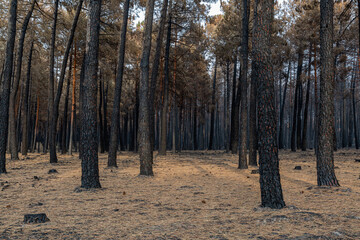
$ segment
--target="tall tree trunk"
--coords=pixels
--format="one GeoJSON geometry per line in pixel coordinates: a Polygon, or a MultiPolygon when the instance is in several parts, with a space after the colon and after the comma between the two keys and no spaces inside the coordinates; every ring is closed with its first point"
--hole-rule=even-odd
{"type": "Polygon", "coordinates": [[[154,5],[154,0],[148,0],[146,5],[145,22],[145,26],[143,38],[143,50],[141,62],[141,71],[139,91],[139,96],[143,96],[139,100],[139,129],[138,133],[139,143],[140,167],[140,175],[153,176],[153,170],[152,166],[153,156],[153,150],[151,144],[150,127],[149,123],[150,119],[148,95],[149,91],[149,61],[151,49],[152,25],[153,21],[154,5]]]}
{"type": "Polygon", "coordinates": [[[26,80],[24,84],[23,85],[24,93],[22,108],[23,117],[22,118],[22,137],[21,152],[23,156],[26,156],[28,151],[28,136],[29,118],[28,114],[29,104],[29,96],[30,86],[31,72],[31,68],[33,49],[33,45],[34,43],[32,41],[29,54],[28,61],[26,80]]]}
{"type": "MultiPolygon", "coordinates": [[[[171,38],[171,32],[172,16],[171,9],[170,10],[169,17],[167,33],[166,47],[165,54],[165,70],[164,68],[165,74],[164,78],[163,97],[163,103],[161,113],[161,134],[160,141],[159,155],[166,155],[167,145],[167,112],[168,108],[169,82],[170,73],[169,64],[171,38]]],[[[171,1],[170,3],[170,8],[171,8],[171,1]]]]}
{"type": "Polygon", "coordinates": [[[321,0],[320,3],[321,18],[320,37],[321,49],[320,53],[321,59],[320,92],[319,117],[319,130],[318,135],[319,143],[317,157],[317,181],[319,186],[325,185],[330,186],[340,186],[335,175],[334,166],[334,97],[334,73],[333,36],[333,24],[334,0],[321,0]]]}
{"type": "Polygon", "coordinates": [[[69,145],[69,149],[68,151],[69,155],[72,155],[73,141],[74,126],[74,122],[76,110],[76,69],[76,57],[77,59],[76,51],[77,53],[76,40],[74,43],[74,50],[73,55],[74,53],[73,72],[72,91],[72,104],[71,113],[70,128],[69,145]]]}
{"type": "MultiPolygon", "coordinates": [[[[56,32],[57,22],[58,10],[59,0],[55,0],[54,3],[54,8],[52,32],[50,46],[50,54],[49,65],[50,63],[49,70],[49,79],[48,100],[48,114],[47,131],[45,145],[45,152],[47,148],[47,146],[49,141],[51,141],[51,126],[53,118],[52,113],[53,115],[54,95],[54,84],[55,78],[54,74],[55,56],[55,50],[56,32]]],[[[50,150],[50,162],[57,162],[56,155],[54,156],[54,150],[50,150]]],[[[55,141],[54,139],[54,143],[55,145],[55,141]]],[[[50,145],[52,144],[51,142],[50,145]]]]}
{"type": "Polygon", "coordinates": [[[154,131],[155,129],[154,119],[155,115],[154,108],[155,110],[155,93],[157,82],[160,63],[162,45],[163,45],[164,32],[166,21],[167,12],[168,6],[168,0],[164,0],[163,3],[160,20],[159,26],[159,30],[156,41],[156,45],[155,54],[152,67],[153,65],[151,76],[150,89],[149,93],[150,113],[150,123],[151,143],[152,149],[154,149],[155,133],[154,131]]]}
{"type": "Polygon", "coordinates": [[[10,146],[9,144],[11,155],[11,159],[16,160],[18,159],[18,138],[16,134],[16,121],[15,117],[16,113],[15,104],[21,76],[22,64],[23,51],[25,38],[29,22],[31,18],[35,3],[35,0],[32,1],[30,8],[24,20],[21,31],[18,45],[17,50],[17,56],[16,69],[13,83],[10,95],[9,110],[9,124],[10,132],[9,130],[10,146]]]}
{"type": "Polygon", "coordinates": [[[318,149],[318,131],[319,107],[318,87],[317,72],[317,46],[315,42],[314,47],[314,87],[314,91],[315,109],[314,121],[315,123],[315,133],[314,142],[315,152],[317,155],[318,149]]]}
{"type": "Polygon", "coordinates": [[[31,148],[31,152],[33,152],[34,154],[36,145],[38,130],[39,120],[40,104],[40,99],[38,95],[37,97],[36,112],[35,125],[34,130],[33,143],[31,148]]]}
{"type": "Polygon", "coordinates": [[[250,101],[249,122],[249,162],[253,163],[257,162],[258,137],[257,136],[257,79],[258,75],[256,67],[257,67],[254,63],[253,61],[252,63],[251,80],[250,101]]]}
{"type": "MultiPolygon", "coordinates": [[[[248,53],[249,31],[249,16],[250,10],[248,0],[243,0],[243,8],[242,27],[242,31],[241,62],[242,70],[241,77],[241,105],[240,128],[240,143],[239,160],[238,169],[248,169],[247,158],[247,140],[248,118],[248,96],[247,92],[248,88],[248,82],[247,78],[248,72],[248,53]]],[[[250,165],[258,166],[256,161],[254,162],[250,162],[250,165]]]]}
{"type": "Polygon", "coordinates": [[[14,45],[16,34],[17,7],[17,0],[11,0],[9,8],[8,19],[8,29],[6,45],[5,56],[4,72],[3,77],[3,88],[1,93],[0,106],[0,174],[6,173],[6,150],[8,137],[9,107],[9,103],[12,73],[13,69],[14,45]]]}
{"type": "Polygon", "coordinates": [[[87,32],[85,66],[85,73],[83,85],[83,100],[81,112],[81,140],[82,152],[81,156],[82,164],[82,168],[81,187],[86,188],[101,188],[99,179],[98,156],[97,116],[97,90],[98,86],[97,82],[98,64],[99,37],[100,27],[101,0],[90,0],[88,7],[88,15],[87,32]]]}
{"type": "Polygon", "coordinates": [[[230,95],[231,91],[230,86],[230,61],[228,60],[226,64],[226,97],[225,120],[225,146],[226,152],[227,154],[230,150],[230,108],[230,95]]]}
{"type": "MultiPolygon", "coordinates": [[[[237,143],[233,142],[236,140],[235,133],[235,128],[236,122],[239,116],[238,107],[236,103],[237,99],[236,100],[237,92],[237,56],[235,56],[234,59],[234,66],[233,79],[232,88],[233,86],[232,93],[232,97],[231,116],[231,122],[230,141],[230,149],[232,150],[232,154],[235,154],[237,151],[237,143]]],[[[238,125],[237,123],[237,127],[238,129],[238,125]]]]}
{"type": "Polygon", "coordinates": [[[213,80],[212,99],[211,113],[210,132],[210,136],[208,150],[213,150],[214,146],[214,141],[215,123],[216,100],[216,87],[217,69],[217,61],[216,59],[215,66],[213,80]]]}
{"type": "Polygon", "coordinates": [[[56,136],[57,124],[59,112],[59,107],[62,91],[68,59],[73,41],[77,24],[82,7],[83,0],[80,0],[78,5],[74,19],[72,25],[64,56],[61,70],[59,78],[57,91],[56,96],[54,100],[52,109],[53,111],[51,117],[50,128],[49,139],[50,159],[50,163],[57,163],[58,160],[56,154],[56,136]]]}
{"type": "Polygon", "coordinates": [[[99,87],[100,85],[99,90],[100,95],[99,100],[99,109],[98,107],[99,122],[98,127],[99,125],[100,144],[100,153],[104,153],[105,152],[104,139],[104,132],[103,117],[102,113],[103,101],[103,82],[101,70],[100,68],[100,73],[99,80],[100,78],[99,87]]]}
{"type": "Polygon", "coordinates": [[[233,131],[232,135],[231,146],[232,154],[237,154],[239,141],[239,118],[241,98],[241,81],[242,77],[241,75],[243,71],[242,69],[243,67],[244,66],[240,65],[240,71],[239,82],[237,87],[237,91],[235,99],[234,114],[234,118],[232,131],[233,131]]]}
{"type": "Polygon", "coordinates": [[[294,102],[293,123],[291,137],[291,151],[296,152],[297,147],[299,139],[299,136],[296,136],[299,134],[298,127],[299,124],[301,128],[301,120],[298,116],[299,113],[301,113],[301,101],[300,103],[301,98],[302,90],[301,92],[302,83],[301,78],[302,72],[303,58],[304,54],[303,53],[303,49],[300,48],[298,51],[298,58],[297,75],[295,93],[294,102]]]}
{"type": "Polygon", "coordinates": [[[176,133],[177,127],[177,110],[176,91],[176,79],[177,61],[176,57],[177,33],[177,28],[175,32],[174,47],[174,59],[173,78],[173,100],[172,107],[173,105],[172,114],[172,119],[173,123],[172,132],[172,151],[174,155],[176,152],[176,141],[177,131],[176,133]]]}
{"type": "Polygon", "coordinates": [[[102,92],[103,98],[103,112],[104,118],[103,116],[104,126],[104,150],[107,152],[109,152],[109,142],[108,123],[107,119],[108,113],[107,109],[108,103],[108,91],[109,85],[107,80],[106,84],[106,88],[105,86],[105,82],[103,80],[103,88],[102,86],[103,94],[102,92]]]}
{"type": "Polygon", "coordinates": [[[353,79],[352,84],[352,105],[353,119],[354,129],[355,141],[355,145],[356,149],[359,149],[360,147],[358,136],[357,120],[356,107],[355,91],[356,87],[356,75],[353,79]]]}
{"type": "Polygon", "coordinates": [[[285,147],[284,144],[284,132],[283,134],[284,128],[284,116],[286,100],[287,90],[288,86],[288,82],[290,74],[291,65],[291,61],[289,61],[287,74],[285,84],[282,101],[280,113],[280,119],[279,136],[279,149],[283,149],[285,147]]]}
{"type": "Polygon", "coordinates": [[[117,69],[115,90],[114,97],[114,102],[111,121],[110,144],[109,148],[108,163],[108,167],[117,167],[116,157],[117,155],[118,141],[117,141],[119,133],[120,109],[121,94],[123,77],[125,57],[126,42],[126,38],[128,18],[129,12],[130,0],[126,0],[124,7],[123,20],[122,24],[120,44],[118,56],[118,64],[117,69]]]}
{"type": "Polygon", "coordinates": [[[68,119],[68,109],[69,95],[71,79],[72,61],[72,55],[70,55],[69,66],[69,70],[68,74],[66,90],[64,106],[63,120],[63,124],[62,139],[61,148],[62,154],[65,154],[67,149],[67,144],[66,138],[67,140],[68,119]]]}
{"type": "MultiPolygon", "coordinates": [[[[355,143],[356,149],[359,149],[360,147],[360,143],[358,137],[357,127],[356,110],[355,94],[356,82],[355,78],[354,77],[353,84],[352,92],[353,108],[353,116],[354,120],[353,121],[354,125],[355,143]]],[[[358,67],[359,74],[360,76],[360,17],[358,17],[358,59],[359,69],[358,67]]],[[[358,16],[360,16],[360,0],[358,0],[358,16]]]]}
{"type": "Polygon", "coordinates": [[[257,77],[258,83],[258,93],[257,91],[259,130],[258,134],[259,140],[259,164],[261,197],[262,207],[267,207],[279,209],[285,207],[280,179],[277,140],[277,135],[276,131],[277,127],[274,91],[275,93],[270,48],[271,50],[271,28],[273,20],[274,10],[274,0],[260,1],[262,0],[255,0],[255,20],[253,37],[253,62],[257,77]]]}
{"type": "Polygon", "coordinates": [[[193,148],[194,150],[198,150],[198,137],[197,130],[198,132],[197,123],[197,114],[198,110],[197,103],[197,92],[195,92],[195,98],[193,104],[193,144],[194,144],[193,148]]]}
{"type": "Polygon", "coordinates": [[[307,135],[308,117],[308,112],[310,97],[311,78],[311,43],[310,45],[309,52],[308,75],[307,88],[305,104],[304,115],[303,123],[302,142],[302,151],[306,151],[307,147],[307,135]]]}

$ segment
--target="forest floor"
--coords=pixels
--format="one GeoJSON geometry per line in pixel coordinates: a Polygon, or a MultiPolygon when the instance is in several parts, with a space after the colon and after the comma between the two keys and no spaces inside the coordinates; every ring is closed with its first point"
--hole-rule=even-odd
{"type": "Polygon", "coordinates": [[[273,210],[259,207],[260,203],[259,174],[251,174],[252,167],[246,170],[237,170],[237,156],[218,151],[183,152],[155,158],[154,177],[138,177],[139,170],[138,155],[131,153],[121,153],[118,158],[119,169],[110,169],[106,167],[107,155],[100,155],[100,178],[103,189],[85,191],[79,188],[81,174],[80,161],[77,156],[59,155],[59,164],[49,164],[49,155],[31,154],[25,160],[9,161],[7,165],[8,174],[0,176],[0,239],[360,239],[360,163],[354,160],[360,158],[360,152],[355,150],[341,150],[335,154],[336,174],[342,187],[329,188],[316,186],[316,169],[314,153],[309,151],[293,153],[284,150],[280,154],[281,178],[284,196],[287,207],[281,210],[273,210]],[[41,224],[23,224],[24,213],[46,213],[51,221],[41,224]],[[58,174],[48,174],[49,169],[56,169],[58,174]],[[294,170],[295,166],[301,166],[303,170],[294,170]]]}

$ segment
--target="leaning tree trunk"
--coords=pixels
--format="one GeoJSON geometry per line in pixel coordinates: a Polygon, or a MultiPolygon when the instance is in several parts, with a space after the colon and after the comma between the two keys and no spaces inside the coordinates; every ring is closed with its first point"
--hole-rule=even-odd
{"type": "MultiPolygon", "coordinates": [[[[160,140],[159,155],[166,155],[167,145],[167,116],[169,88],[169,81],[170,73],[169,64],[171,37],[171,22],[172,18],[171,11],[170,9],[169,17],[167,33],[166,45],[165,56],[165,65],[164,69],[165,73],[164,79],[163,96],[163,101],[161,113],[161,135],[160,140]]],[[[171,4],[170,2],[170,6],[171,8],[171,4]]]]}
{"type": "Polygon", "coordinates": [[[320,55],[321,64],[320,87],[319,118],[319,122],[317,163],[317,181],[319,186],[325,185],[330,186],[339,186],[339,183],[335,175],[334,164],[334,86],[335,88],[334,75],[333,34],[333,24],[334,0],[321,0],[320,3],[321,18],[320,29],[320,42],[321,46],[320,55]]]}
{"type": "Polygon", "coordinates": [[[166,20],[168,4],[168,0],[164,0],[163,3],[160,20],[159,26],[159,30],[156,41],[156,46],[155,53],[152,70],[150,84],[149,98],[150,108],[150,123],[151,143],[152,149],[154,149],[155,137],[155,121],[154,117],[155,113],[154,108],[155,110],[155,93],[157,82],[159,67],[160,65],[161,51],[163,43],[164,32],[166,20]]]}
{"type": "Polygon", "coordinates": [[[11,80],[13,68],[13,57],[14,45],[16,34],[17,7],[17,0],[12,0],[10,3],[8,21],[8,29],[6,45],[5,56],[4,72],[3,77],[3,88],[1,93],[0,106],[0,174],[6,173],[6,149],[8,137],[8,127],[9,105],[10,90],[11,84],[11,80]]]}
{"type": "Polygon", "coordinates": [[[271,52],[271,28],[273,20],[274,0],[256,0],[255,5],[255,20],[253,37],[253,59],[254,69],[257,73],[258,87],[258,111],[259,129],[258,133],[259,145],[259,162],[261,197],[261,206],[279,209],[285,207],[280,179],[277,140],[277,123],[275,105],[275,97],[274,80],[272,71],[271,52]]]}
{"type": "Polygon", "coordinates": [[[33,41],[31,44],[28,61],[28,65],[26,79],[25,83],[23,85],[24,92],[23,95],[22,114],[23,114],[22,121],[22,137],[21,152],[23,156],[26,156],[28,151],[28,138],[29,118],[28,112],[29,106],[29,94],[30,86],[31,72],[31,68],[33,49],[33,43],[34,45],[33,41]]]}
{"type": "Polygon", "coordinates": [[[75,14],[66,48],[62,64],[58,85],[56,96],[53,103],[52,108],[53,111],[51,117],[49,137],[50,160],[50,163],[57,163],[56,148],[56,136],[57,124],[59,112],[59,107],[62,91],[68,59],[75,34],[75,31],[82,7],[83,0],[80,0],[75,14]]]}
{"type": "Polygon", "coordinates": [[[33,0],[30,8],[24,20],[21,31],[18,45],[17,50],[17,60],[16,67],[15,76],[12,88],[10,95],[9,110],[9,127],[10,129],[9,134],[10,142],[9,146],[11,155],[11,159],[16,160],[18,159],[18,138],[16,135],[16,131],[15,106],[16,98],[20,81],[21,75],[22,66],[22,62],[24,43],[28,25],[30,21],[35,4],[35,0],[33,0]]]}
{"type": "Polygon", "coordinates": [[[101,0],[89,0],[88,10],[87,36],[86,43],[85,74],[83,82],[83,95],[82,100],[83,100],[81,112],[81,140],[82,152],[81,156],[82,164],[82,168],[81,187],[86,188],[101,188],[99,179],[98,156],[97,116],[97,93],[98,83],[97,85],[99,39],[101,6],[101,0]]]}
{"type": "MultiPolygon", "coordinates": [[[[248,53],[249,31],[249,13],[250,8],[249,7],[248,0],[243,0],[243,7],[242,30],[242,35],[241,58],[241,67],[242,65],[241,72],[242,70],[241,77],[241,105],[240,128],[240,141],[239,160],[238,169],[248,169],[247,158],[247,139],[248,117],[248,93],[247,95],[248,85],[247,79],[248,71],[248,53]]],[[[253,165],[258,166],[256,161],[249,164],[253,165]]]]}
{"type": "Polygon", "coordinates": [[[64,105],[63,122],[61,142],[61,148],[62,154],[65,154],[67,149],[66,147],[67,145],[67,138],[68,120],[68,107],[69,97],[71,77],[72,63],[72,55],[70,55],[69,65],[69,69],[67,81],[66,91],[64,105]]]}
{"type": "Polygon", "coordinates": [[[118,144],[119,127],[120,115],[120,106],[122,85],[124,68],[125,57],[126,39],[127,27],[129,11],[130,0],[126,0],[124,8],[123,19],[120,40],[120,45],[118,55],[118,63],[116,79],[113,110],[112,114],[111,123],[110,142],[108,160],[108,167],[117,167],[116,159],[118,144]]]}
{"type": "Polygon", "coordinates": [[[143,96],[139,100],[139,127],[138,136],[139,140],[140,170],[140,175],[153,176],[152,162],[153,156],[153,150],[151,144],[150,133],[149,114],[149,104],[148,100],[149,84],[149,61],[151,49],[152,26],[153,20],[154,6],[155,0],[148,0],[146,6],[145,22],[145,26],[143,38],[143,49],[141,63],[141,71],[139,91],[139,96],[143,96]]]}

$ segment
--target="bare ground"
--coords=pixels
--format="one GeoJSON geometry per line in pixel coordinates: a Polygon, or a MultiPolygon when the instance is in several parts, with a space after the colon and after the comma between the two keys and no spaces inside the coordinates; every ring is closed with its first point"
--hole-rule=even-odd
{"type": "Polygon", "coordinates": [[[100,172],[102,189],[86,191],[80,189],[80,160],[75,156],[59,155],[59,164],[50,164],[48,155],[30,154],[28,159],[8,162],[8,174],[0,176],[0,239],[360,239],[360,163],[355,161],[360,155],[358,150],[345,150],[336,153],[336,173],[341,185],[337,188],[320,188],[316,186],[316,174],[314,152],[304,152],[292,153],[285,151],[280,153],[282,186],[287,207],[281,210],[275,210],[260,208],[259,175],[250,173],[254,168],[243,170],[237,170],[237,157],[223,152],[185,152],[174,155],[168,153],[168,157],[156,157],[154,169],[155,177],[139,177],[138,156],[131,153],[120,153],[119,158],[119,169],[106,169],[106,155],[100,155],[100,172]],[[43,224],[23,224],[23,215],[29,213],[46,213],[51,221],[43,224]],[[48,170],[56,168],[58,174],[48,174],[48,170]],[[294,166],[301,166],[302,170],[294,170],[294,166]]]}

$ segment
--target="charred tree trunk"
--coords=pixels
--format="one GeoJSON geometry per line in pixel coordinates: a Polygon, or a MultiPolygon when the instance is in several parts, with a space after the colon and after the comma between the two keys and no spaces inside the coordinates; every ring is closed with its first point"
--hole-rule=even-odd
{"type": "MultiPolygon", "coordinates": [[[[237,143],[233,142],[236,140],[235,137],[235,128],[236,122],[238,118],[239,114],[238,107],[236,103],[237,89],[237,56],[234,57],[234,62],[233,85],[232,97],[231,116],[231,122],[230,141],[230,148],[232,152],[232,154],[235,154],[237,151],[237,143]]],[[[237,124],[237,129],[238,127],[238,122],[237,124]]]]}
{"type": "Polygon", "coordinates": [[[82,152],[81,156],[82,164],[82,168],[81,187],[86,188],[101,188],[99,179],[98,156],[97,116],[97,93],[98,83],[97,85],[99,39],[100,25],[101,0],[90,0],[88,7],[89,10],[88,15],[86,47],[85,68],[85,73],[83,85],[83,100],[81,112],[81,140],[82,152]]]}
{"type": "Polygon", "coordinates": [[[320,39],[321,47],[320,54],[321,62],[320,89],[319,116],[318,150],[317,157],[317,181],[319,186],[325,185],[330,186],[340,186],[335,175],[334,164],[334,86],[334,66],[333,43],[333,24],[334,0],[321,0],[320,3],[321,18],[320,39]]]}
{"type": "Polygon", "coordinates": [[[230,150],[230,117],[229,113],[230,109],[230,92],[231,94],[230,85],[230,66],[231,62],[228,60],[226,64],[226,98],[225,116],[225,147],[227,154],[230,150]]]}
{"type": "Polygon", "coordinates": [[[27,28],[31,18],[35,3],[35,0],[32,1],[30,8],[24,20],[21,31],[18,45],[17,54],[17,58],[16,69],[12,89],[10,94],[9,111],[9,129],[10,127],[9,136],[10,144],[9,146],[11,155],[11,159],[16,160],[18,159],[18,138],[16,134],[16,121],[15,117],[16,113],[15,104],[21,76],[23,51],[24,44],[27,28]]]}
{"type": "Polygon", "coordinates": [[[301,101],[300,103],[302,93],[301,89],[302,87],[301,76],[302,72],[303,58],[303,50],[299,48],[298,53],[298,58],[297,75],[295,92],[294,103],[293,121],[291,137],[291,151],[296,152],[297,147],[299,139],[298,133],[299,134],[298,127],[300,124],[300,129],[301,127],[301,118],[299,118],[299,112],[301,115],[301,101]]]}
{"type": "Polygon", "coordinates": [[[99,87],[99,95],[100,93],[99,102],[98,114],[99,116],[99,126],[100,144],[100,153],[104,153],[105,152],[104,139],[104,132],[103,117],[102,113],[103,101],[103,81],[101,71],[100,69],[100,73],[99,80],[100,78],[99,87]]]}
{"type": "Polygon", "coordinates": [[[289,62],[288,68],[288,72],[286,78],[284,90],[283,96],[280,113],[280,119],[279,136],[279,149],[283,149],[284,147],[284,132],[283,134],[284,128],[284,114],[285,110],[286,98],[288,85],[289,75],[290,77],[291,62],[289,62]]]}
{"type": "Polygon", "coordinates": [[[310,97],[311,78],[311,46],[310,44],[309,52],[308,75],[307,88],[305,104],[304,115],[303,123],[302,142],[302,151],[306,151],[307,147],[307,135],[308,117],[308,112],[310,97]]]}
{"type": "Polygon", "coordinates": [[[154,108],[155,110],[155,93],[157,82],[160,62],[162,45],[163,45],[164,32],[166,20],[168,4],[168,0],[164,0],[163,3],[160,20],[159,26],[159,30],[156,41],[156,46],[154,59],[153,63],[153,67],[151,75],[150,89],[149,93],[150,113],[149,111],[150,117],[150,125],[151,143],[152,149],[154,149],[155,133],[155,120],[154,122],[155,113],[154,108]]]}
{"type": "Polygon", "coordinates": [[[215,123],[216,100],[216,87],[217,69],[217,62],[216,60],[215,65],[213,80],[213,85],[212,100],[211,113],[210,132],[210,137],[209,141],[208,150],[213,150],[214,141],[215,123]]]}
{"type": "Polygon", "coordinates": [[[117,155],[118,141],[117,141],[119,133],[120,109],[121,94],[123,77],[125,57],[126,42],[126,38],[128,18],[129,12],[130,0],[126,0],[124,8],[123,19],[121,33],[120,45],[119,49],[118,58],[118,65],[117,69],[115,90],[114,97],[114,102],[111,123],[110,142],[108,160],[108,167],[117,167],[116,157],[117,155]]]}
{"type": "Polygon", "coordinates": [[[257,83],[258,95],[258,110],[259,130],[258,134],[259,140],[259,164],[261,196],[261,206],[279,209],[285,207],[280,179],[277,140],[277,134],[276,132],[277,126],[275,104],[275,97],[274,80],[272,70],[270,37],[271,39],[271,29],[273,18],[274,4],[274,0],[263,1],[255,0],[255,17],[253,45],[253,59],[254,69],[257,73],[258,85],[257,83]]]}
{"type": "Polygon", "coordinates": [[[31,152],[33,152],[34,154],[36,145],[37,139],[38,130],[39,120],[40,104],[40,100],[39,96],[37,96],[36,111],[35,123],[34,132],[33,140],[31,148],[31,152]]]}
{"type": "MultiPolygon", "coordinates": [[[[159,155],[166,155],[167,145],[167,115],[168,105],[169,85],[169,81],[170,73],[169,64],[171,37],[171,24],[172,19],[171,10],[170,11],[168,24],[167,35],[166,45],[165,56],[165,70],[164,68],[165,74],[164,78],[163,97],[163,103],[161,113],[161,134],[160,141],[159,155]]],[[[171,8],[171,4],[170,2],[170,6],[171,8]]]]}
{"type": "Polygon", "coordinates": [[[71,79],[72,61],[72,55],[70,55],[69,65],[69,69],[67,81],[66,92],[64,105],[63,122],[62,140],[61,147],[62,154],[65,154],[67,150],[67,143],[66,138],[67,140],[68,119],[68,108],[69,96],[71,79]]]}
{"type": "Polygon", "coordinates": [[[258,70],[256,69],[257,65],[253,63],[252,62],[251,80],[250,101],[249,122],[249,162],[253,163],[257,163],[257,151],[258,147],[257,126],[257,84],[258,70]]]}
{"type": "Polygon", "coordinates": [[[146,6],[145,22],[145,26],[143,38],[143,49],[141,63],[141,71],[139,91],[139,95],[142,96],[139,100],[139,129],[138,133],[139,143],[140,167],[140,175],[153,176],[153,170],[152,166],[153,158],[153,150],[151,144],[150,127],[149,123],[150,119],[148,95],[149,91],[149,61],[151,49],[151,42],[152,28],[154,8],[154,0],[148,0],[146,6]]]}
{"type": "Polygon", "coordinates": [[[24,93],[23,97],[22,112],[23,115],[22,120],[22,137],[21,152],[23,156],[26,156],[28,151],[28,136],[29,118],[28,114],[29,104],[29,94],[30,86],[31,72],[31,68],[33,49],[33,41],[31,44],[28,61],[28,65],[26,79],[25,83],[23,85],[24,93]]]}
{"type": "Polygon", "coordinates": [[[5,61],[4,68],[3,81],[0,103],[0,174],[6,173],[6,149],[8,137],[9,107],[9,103],[11,84],[11,80],[13,69],[14,45],[16,34],[17,7],[17,0],[11,0],[9,8],[8,21],[8,28],[5,55],[5,61]]]}
{"type": "MultiPolygon", "coordinates": [[[[53,118],[52,113],[53,115],[54,95],[54,84],[55,78],[54,74],[55,58],[55,48],[56,34],[57,20],[58,12],[59,0],[55,0],[54,5],[54,13],[51,39],[50,48],[50,55],[49,64],[50,62],[49,71],[50,71],[49,76],[48,102],[48,115],[47,130],[45,146],[45,152],[48,144],[51,140],[51,126],[53,118]]],[[[57,163],[56,152],[54,156],[54,150],[50,150],[50,162],[57,163]]],[[[55,145],[55,141],[54,139],[54,143],[55,145]]],[[[51,142],[50,145],[52,144],[51,142]]],[[[52,147],[51,145],[50,148],[52,147]]]]}
{"type": "Polygon", "coordinates": [[[71,113],[70,128],[69,145],[69,149],[68,151],[69,155],[72,155],[73,142],[74,142],[73,138],[74,132],[74,123],[76,111],[76,94],[75,96],[76,88],[76,56],[77,58],[76,51],[77,53],[76,45],[76,41],[74,44],[74,54],[73,73],[72,92],[72,104],[71,113]]]}
{"type": "Polygon", "coordinates": [[[352,108],[354,129],[355,141],[355,145],[356,149],[359,149],[360,147],[358,136],[357,120],[356,107],[355,91],[356,87],[356,77],[354,77],[352,83],[352,108]]]}
{"type": "MultiPolygon", "coordinates": [[[[247,156],[247,139],[248,117],[248,93],[247,95],[248,85],[247,79],[248,71],[248,53],[249,31],[249,16],[250,10],[248,0],[243,0],[243,2],[242,32],[241,61],[242,71],[241,76],[241,105],[240,128],[240,141],[239,160],[238,169],[248,169],[247,156]]],[[[254,162],[250,162],[250,165],[258,166],[256,161],[254,162]]]]}
{"type": "Polygon", "coordinates": [[[62,91],[68,59],[73,41],[77,24],[82,7],[83,0],[80,0],[76,12],[72,25],[64,56],[61,69],[56,96],[53,103],[52,109],[53,111],[51,117],[49,137],[50,162],[51,163],[57,163],[58,160],[56,154],[56,136],[57,124],[59,112],[59,107],[62,91]]]}

